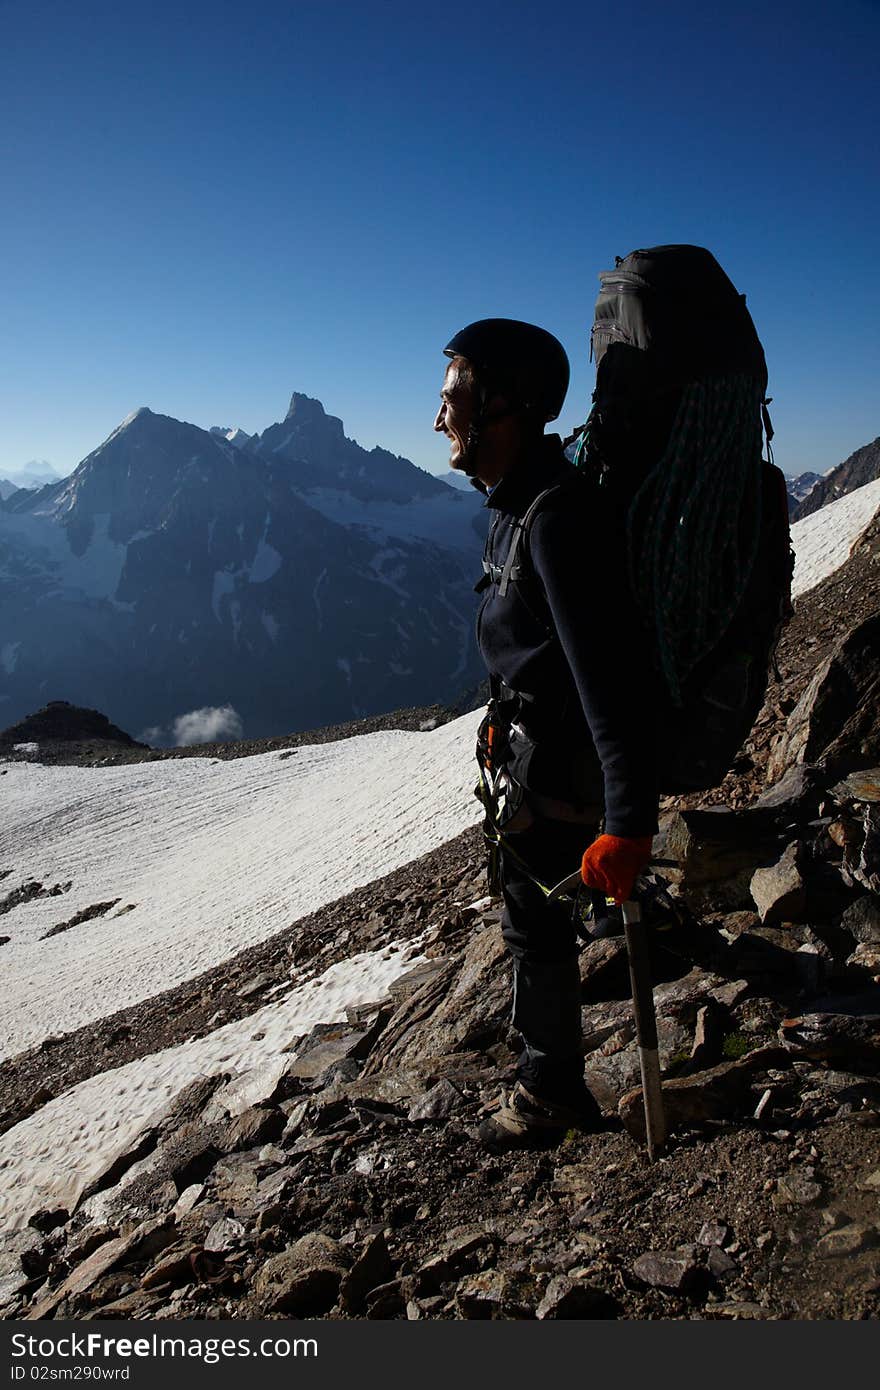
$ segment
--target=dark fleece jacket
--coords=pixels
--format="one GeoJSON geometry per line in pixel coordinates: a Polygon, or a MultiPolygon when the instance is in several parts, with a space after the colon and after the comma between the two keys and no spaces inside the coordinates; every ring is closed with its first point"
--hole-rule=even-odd
{"type": "Polygon", "coordinates": [[[485,557],[492,565],[504,566],[515,523],[539,493],[558,480],[565,484],[542,503],[519,554],[525,573],[502,598],[494,582],[487,588],[477,617],[477,640],[489,671],[524,698],[519,719],[529,736],[528,743],[515,742],[511,773],[529,790],[576,803],[594,800],[597,780],[604,786],[605,832],[626,837],[651,836],[657,829],[656,712],[655,680],[626,575],[625,534],[622,519],[601,503],[601,496],[565,459],[558,436],[546,436],[536,454],[513,467],[490,492],[485,505],[495,513],[487,538],[485,557]]]}

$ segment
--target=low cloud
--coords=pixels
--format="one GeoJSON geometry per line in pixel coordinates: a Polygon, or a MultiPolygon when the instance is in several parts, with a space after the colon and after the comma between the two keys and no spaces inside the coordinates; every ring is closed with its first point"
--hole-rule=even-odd
{"type": "Polygon", "coordinates": [[[232,706],[227,705],[220,707],[205,707],[187,712],[179,716],[168,726],[148,726],[137,735],[137,739],[154,747],[185,746],[224,741],[233,741],[241,738],[243,731],[242,719],[232,706]]]}
{"type": "Polygon", "coordinates": [[[180,746],[238,739],[242,738],[243,728],[241,717],[230,705],[219,707],[206,707],[188,712],[174,720],[172,728],[172,736],[175,746],[180,746]]]}

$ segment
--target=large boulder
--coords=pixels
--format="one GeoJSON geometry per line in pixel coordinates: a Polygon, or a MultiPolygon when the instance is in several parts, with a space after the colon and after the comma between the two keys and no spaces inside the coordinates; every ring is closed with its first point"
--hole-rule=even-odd
{"type": "Polygon", "coordinates": [[[802,853],[800,844],[796,841],[788,845],[780,858],[773,864],[756,870],[751,880],[750,891],[764,925],[786,920],[795,921],[800,919],[806,907],[807,898],[806,887],[800,868],[802,853]]]}
{"type": "MultiPolygon", "coordinates": [[[[785,1068],[791,1065],[791,1054],[783,1047],[771,1044],[757,1049],[736,1060],[723,1063],[697,1075],[664,1081],[662,1088],[663,1102],[667,1125],[670,1131],[680,1125],[729,1118],[753,1105],[752,1086],[755,1077],[772,1068],[785,1068]]],[[[622,1097],[618,1106],[618,1113],[625,1128],[637,1142],[645,1142],[644,1104],[641,1087],[636,1087],[622,1097]]]]}
{"type": "Polygon", "coordinates": [[[419,1067],[427,1057],[458,1053],[475,1047],[481,1048],[502,1039],[507,1029],[510,1006],[508,969],[504,944],[500,932],[491,926],[476,933],[463,952],[449,962],[446,969],[430,977],[399,1005],[371,1052],[364,1068],[364,1076],[371,1076],[407,1066],[419,1067]]]}
{"type": "Polygon", "coordinates": [[[666,851],[677,861],[680,891],[688,906],[695,912],[727,912],[753,908],[750,885],[755,869],[777,858],[777,835],[772,812],[755,811],[693,810],[678,811],[669,821],[665,835],[666,851]]]}
{"type": "Polygon", "coordinates": [[[842,776],[856,768],[880,762],[880,614],[879,610],[846,634],[819,668],[789,717],[786,728],[771,752],[767,770],[767,781],[774,782],[794,763],[819,764],[834,776],[842,776]]]}
{"type": "Polygon", "coordinates": [[[301,1317],[318,1316],[327,1313],[336,1302],[341,1282],[348,1270],[350,1261],[342,1246],[326,1235],[316,1232],[302,1237],[286,1250],[268,1260],[257,1273],[254,1289],[264,1314],[278,1312],[301,1317]]]}

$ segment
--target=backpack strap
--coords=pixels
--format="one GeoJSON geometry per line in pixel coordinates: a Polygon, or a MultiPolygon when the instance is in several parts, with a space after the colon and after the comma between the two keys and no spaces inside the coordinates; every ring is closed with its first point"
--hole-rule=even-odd
{"type": "Polygon", "coordinates": [[[527,536],[533,519],[546,499],[559,490],[563,483],[557,483],[543,491],[534,499],[523,516],[516,521],[510,545],[504,566],[499,571],[499,567],[490,565],[484,560],[484,569],[493,582],[497,582],[499,595],[503,597],[507,594],[510,582],[521,578],[524,572],[523,564],[516,564],[522,539],[527,536]],[[499,574],[496,580],[496,570],[499,574]]]}

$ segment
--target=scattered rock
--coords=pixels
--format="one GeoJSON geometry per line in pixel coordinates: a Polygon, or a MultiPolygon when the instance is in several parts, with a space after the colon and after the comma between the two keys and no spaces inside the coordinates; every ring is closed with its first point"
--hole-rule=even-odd
{"type": "Polygon", "coordinates": [[[724,1029],[725,1012],[715,1001],[711,1000],[698,1009],[690,1057],[686,1070],[691,1073],[706,1069],[720,1061],[724,1029]]]}
{"type": "Polygon", "coordinates": [[[730,912],[752,908],[749,885],[756,868],[773,855],[775,832],[770,814],[762,812],[737,812],[689,810],[675,813],[667,829],[667,847],[680,864],[682,897],[694,911],[730,912]]]}
{"type": "Polygon", "coordinates": [[[852,1255],[876,1245],[880,1234],[876,1226],[853,1223],[831,1231],[819,1239],[816,1245],[816,1253],[823,1258],[835,1258],[852,1255]]]}
{"type": "Polygon", "coordinates": [[[594,994],[609,982],[609,976],[618,975],[625,979],[628,971],[628,960],[625,940],[622,936],[601,938],[588,942],[581,951],[578,958],[579,971],[583,990],[594,994]]]}
{"type": "Polygon", "coordinates": [[[235,1077],[214,1093],[203,1113],[203,1119],[208,1123],[223,1120],[226,1116],[235,1117],[258,1105],[272,1105],[280,1099],[284,1079],[291,1064],[291,1057],[283,1055],[235,1077]]]}
{"type": "Polygon", "coordinates": [[[672,1292],[686,1294],[694,1291],[700,1284],[704,1277],[703,1267],[696,1260],[692,1248],[682,1247],[678,1249],[647,1252],[637,1257],[632,1266],[634,1275],[645,1284],[672,1292]]]}
{"type": "Polygon", "coordinates": [[[732,1320],[761,1320],[772,1319],[774,1315],[771,1310],[764,1306],[753,1302],[743,1301],[728,1301],[716,1304],[707,1310],[712,1316],[732,1320]]]}
{"type": "Polygon", "coordinates": [[[610,1319],[617,1317],[618,1307],[616,1301],[603,1290],[588,1284],[575,1281],[564,1275],[553,1277],[536,1309],[535,1316],[539,1319],[610,1319]]]}
{"type": "Polygon", "coordinates": [[[873,978],[880,974],[880,943],[872,943],[860,942],[853,953],[846,960],[847,965],[863,971],[873,978]]]}
{"type": "MultiPolygon", "coordinates": [[[[755,1075],[772,1067],[784,1067],[790,1063],[789,1054],[782,1047],[769,1045],[754,1050],[741,1057],[690,1077],[674,1078],[663,1083],[663,1098],[668,1128],[672,1130],[682,1124],[721,1119],[750,1109],[752,1100],[751,1084],[755,1075]]],[[[637,1087],[623,1096],[618,1107],[618,1114],[627,1131],[640,1143],[644,1143],[645,1133],[644,1110],[641,1088],[637,1087]]]]}
{"type": "Polygon", "coordinates": [[[473,1320],[515,1316],[510,1307],[517,1304],[518,1282],[513,1276],[501,1270],[491,1269],[464,1277],[457,1286],[455,1297],[457,1310],[462,1318],[473,1320]]]}
{"type": "Polygon", "coordinates": [[[880,767],[860,769],[851,773],[831,789],[831,794],[840,802],[850,801],[880,803],[880,767]]]}
{"type": "Polygon", "coordinates": [[[780,858],[773,864],[756,870],[750,881],[750,891],[764,925],[784,920],[797,921],[805,909],[807,900],[806,887],[800,870],[801,847],[798,842],[792,842],[785,850],[780,858]]]}
{"type": "Polygon", "coordinates": [[[269,1143],[281,1137],[288,1119],[280,1109],[253,1106],[238,1115],[231,1123],[219,1142],[219,1147],[224,1154],[269,1143]]]}
{"type": "Polygon", "coordinates": [[[448,963],[442,957],[421,963],[402,974],[389,985],[389,994],[395,1005],[399,1006],[424,985],[435,981],[447,973],[448,963]]]}
{"type": "Polygon", "coordinates": [[[773,1200],[774,1206],[781,1207],[794,1205],[801,1206],[813,1205],[819,1202],[824,1194],[822,1184],[814,1180],[802,1171],[796,1169],[788,1174],[779,1178],[773,1200]]]}
{"type": "Polygon", "coordinates": [[[381,1320],[394,1318],[404,1312],[407,1306],[407,1286],[404,1280],[396,1279],[373,1289],[367,1297],[366,1314],[368,1319],[381,1320]]]}
{"type": "Polygon", "coordinates": [[[700,1245],[709,1246],[723,1246],[729,1242],[731,1234],[730,1228],[726,1223],[715,1220],[705,1222],[697,1237],[697,1241],[700,1245]]]}
{"type": "Polygon", "coordinates": [[[880,614],[876,613],[846,633],[819,667],[787,720],[784,733],[769,759],[767,771],[768,780],[775,781],[791,765],[801,763],[820,764],[833,777],[880,758],[880,614]]]}
{"type": "Polygon", "coordinates": [[[579,1203],[584,1203],[591,1197],[595,1187],[596,1173],[591,1164],[578,1164],[557,1167],[552,1183],[551,1190],[555,1193],[571,1197],[579,1203]]]}
{"type": "Polygon", "coordinates": [[[740,1270],[736,1261],[718,1244],[713,1244],[709,1251],[707,1259],[707,1267],[711,1275],[721,1283],[740,1274],[740,1270]]]}
{"type": "Polygon", "coordinates": [[[395,1011],[364,1067],[365,1077],[410,1065],[418,1067],[425,1058],[460,1052],[479,1044],[501,1041],[507,1030],[510,1006],[506,951],[499,931],[489,928],[473,936],[462,952],[445,963],[445,970],[419,986],[395,1011]]]}
{"type": "Polygon", "coordinates": [[[302,1237],[286,1250],[268,1260],[258,1272],[255,1281],[256,1295],[265,1313],[278,1312],[302,1317],[319,1316],[327,1312],[336,1302],[342,1279],[347,1272],[349,1262],[343,1247],[326,1235],[314,1233],[302,1237]]]}
{"type": "Polygon", "coordinates": [[[222,1254],[233,1249],[241,1242],[245,1235],[245,1226],[239,1221],[228,1218],[223,1218],[212,1225],[205,1238],[204,1249],[210,1253],[222,1254]]]}
{"type": "Polygon", "coordinates": [[[288,1073],[290,1077],[312,1082],[319,1082],[341,1064],[350,1060],[357,1060],[363,1052],[363,1045],[369,1030],[351,1028],[346,1025],[319,1025],[305,1043],[297,1047],[295,1059],[291,1062],[288,1073]]]}
{"type": "Polygon", "coordinates": [[[424,1286],[432,1289],[456,1275],[473,1269],[480,1254],[492,1248],[497,1242],[497,1238],[481,1226],[473,1225],[451,1231],[441,1251],[422,1264],[418,1272],[424,1286]]]}
{"type": "Polygon", "coordinates": [[[257,974],[236,990],[237,997],[243,999],[249,998],[276,983],[275,977],[272,973],[265,971],[257,974]]]}
{"type": "Polygon", "coordinates": [[[56,1289],[41,1295],[24,1316],[28,1320],[41,1320],[49,1316],[63,1300],[85,1292],[124,1258],[135,1259],[139,1251],[157,1250],[170,1241],[174,1227],[173,1218],[162,1216],[141,1224],[128,1235],[104,1243],[75,1269],[56,1289]]]}
{"type": "Polygon", "coordinates": [[[192,1281],[195,1277],[196,1261],[201,1249],[200,1245],[189,1244],[166,1252],[141,1278],[141,1288],[148,1290],[167,1284],[179,1284],[192,1281]]]}
{"type": "Polygon", "coordinates": [[[366,1242],[350,1270],[343,1278],[339,1293],[340,1304],[345,1311],[357,1314],[362,1310],[370,1293],[378,1287],[391,1281],[395,1273],[388,1250],[384,1232],[379,1232],[366,1242]]]}
{"type": "Polygon", "coordinates": [[[445,1119],[461,1104],[462,1096],[461,1090],[444,1077],[411,1105],[408,1114],[409,1121],[427,1121],[445,1119]]]}
{"type": "Polygon", "coordinates": [[[880,1014],[861,1015],[818,1011],[784,1020],[779,1030],[780,1036],[787,1047],[810,1059],[829,1061],[839,1059],[851,1065],[864,1061],[874,1071],[880,1064],[880,1014]]]}
{"type": "Polygon", "coordinates": [[[69,919],[53,926],[38,939],[45,940],[66,932],[71,929],[105,915],[122,900],[117,898],[112,900],[95,904],[81,910],[69,919]]]}
{"type": "Polygon", "coordinates": [[[193,1209],[205,1191],[204,1183],[196,1183],[188,1186],[182,1191],[174,1208],[174,1215],[178,1219],[193,1209]]]}

